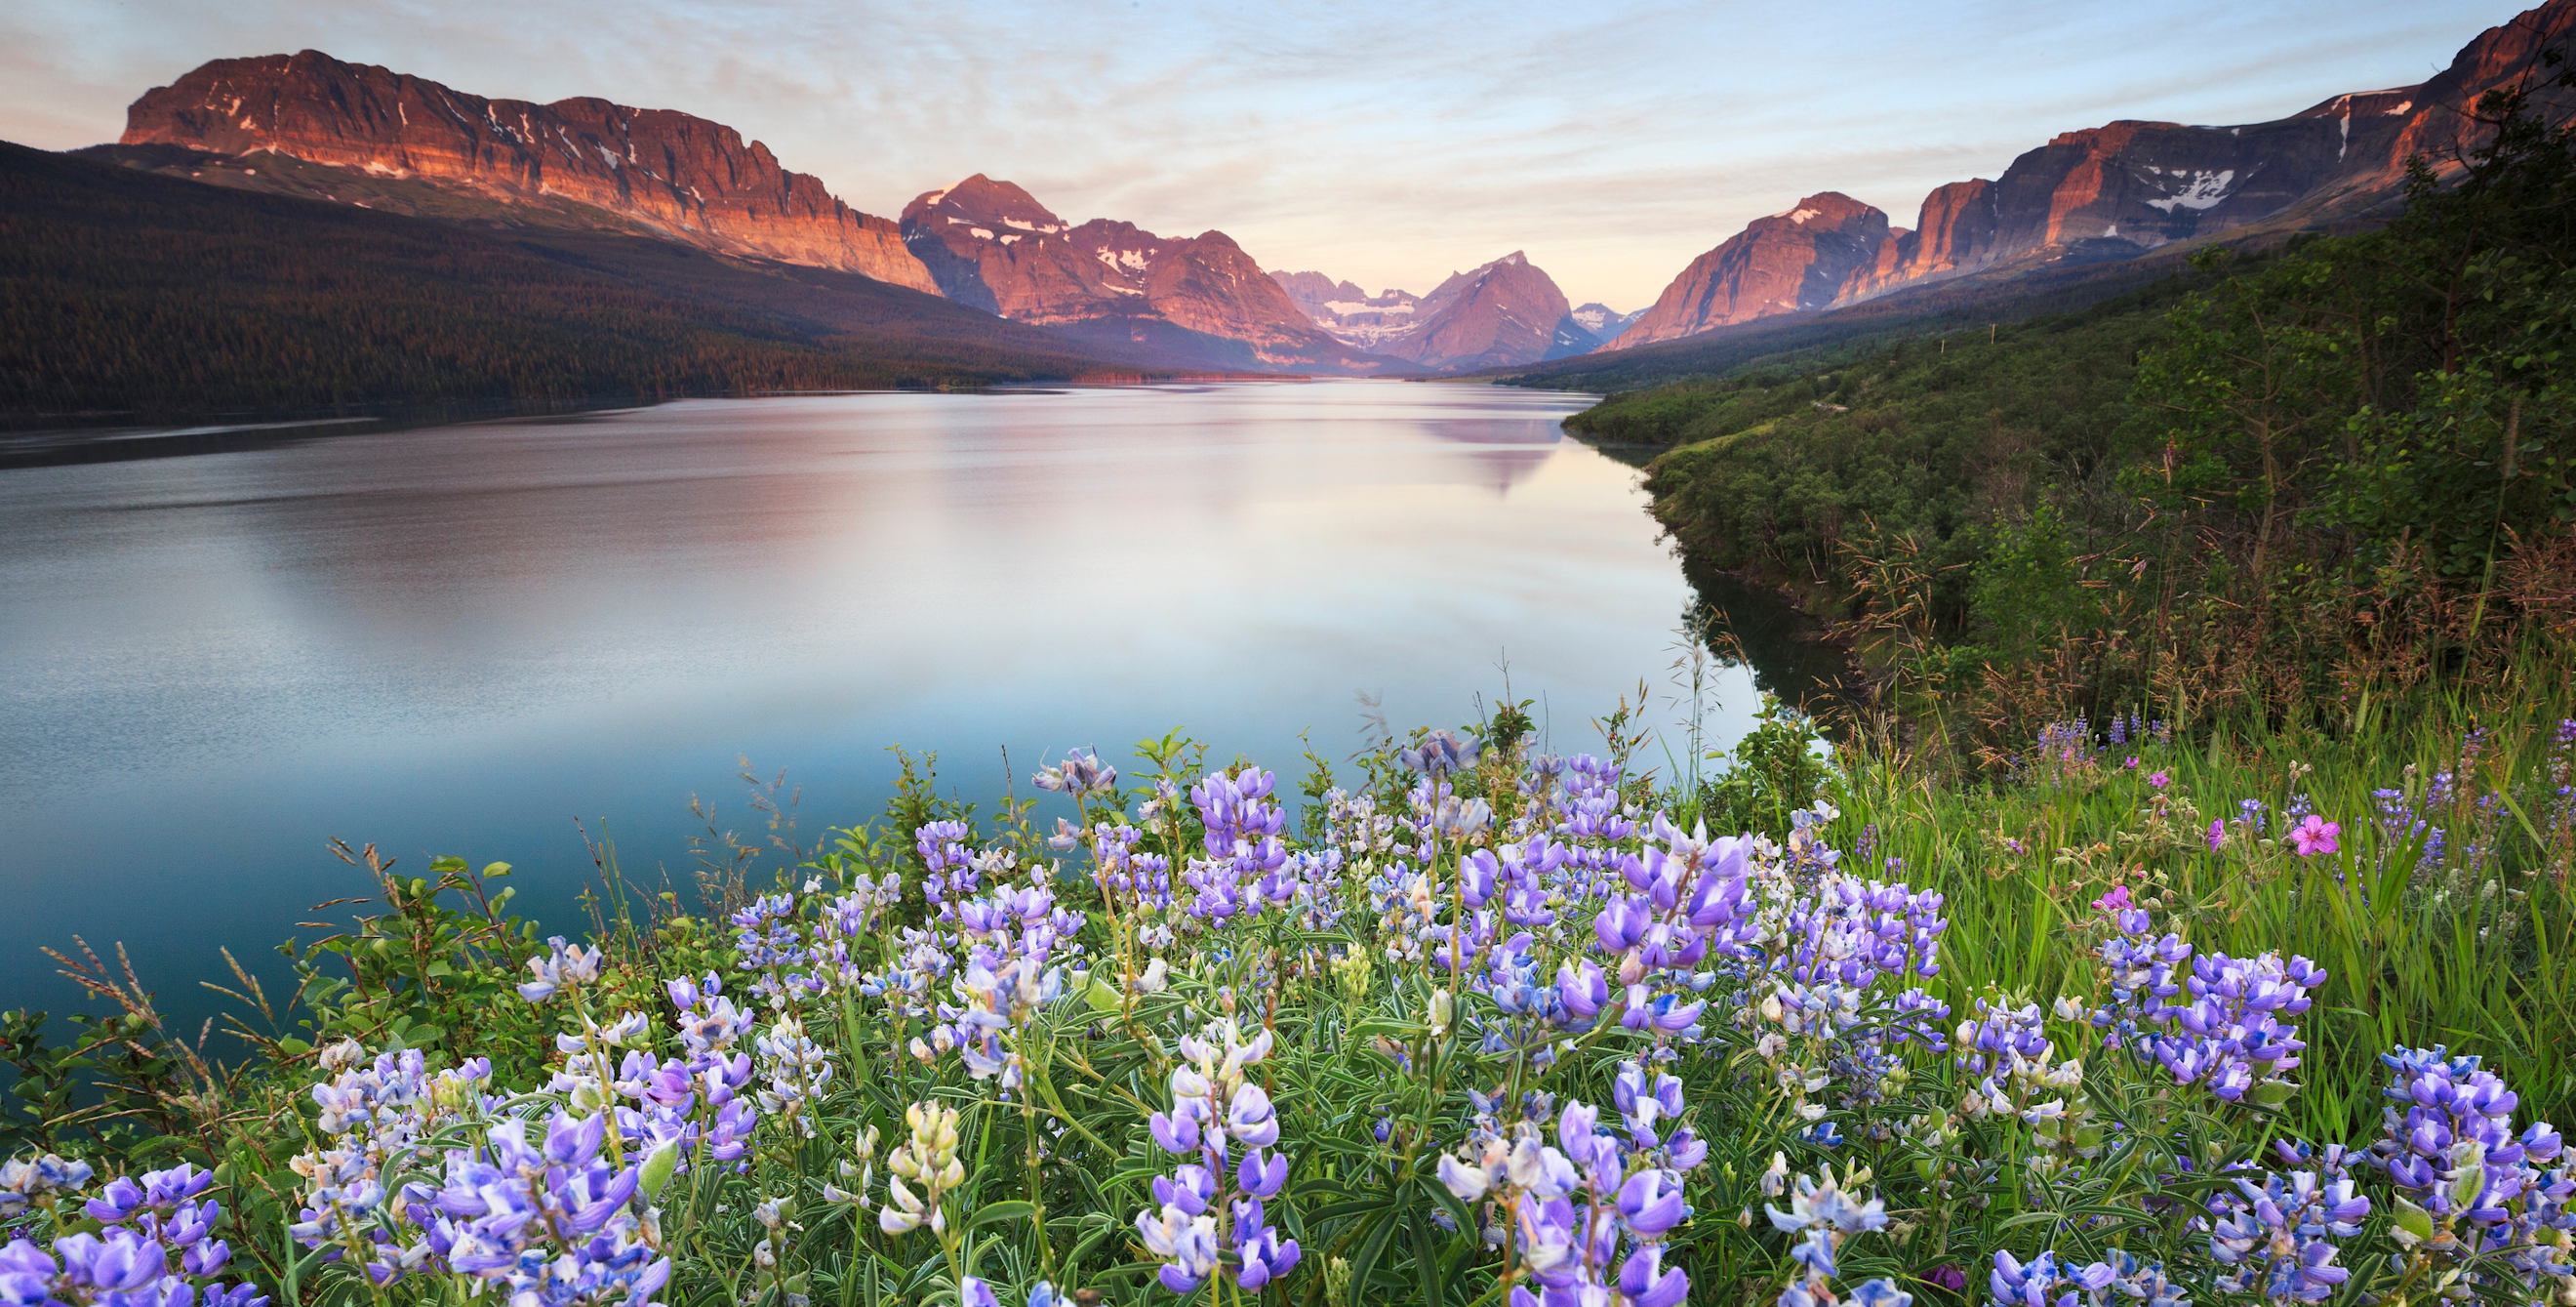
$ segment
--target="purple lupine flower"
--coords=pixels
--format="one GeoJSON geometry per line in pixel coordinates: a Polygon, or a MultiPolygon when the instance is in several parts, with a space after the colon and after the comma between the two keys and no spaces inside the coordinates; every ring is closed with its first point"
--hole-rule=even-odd
{"type": "Polygon", "coordinates": [[[2542,1168],[2562,1158],[2565,1142],[2545,1121],[2516,1134],[2511,1119],[2519,1097],[2472,1056],[2454,1057],[2438,1046],[2430,1050],[2399,1049],[2381,1059],[2395,1074],[2387,1094],[2394,1104],[2384,1115],[2383,1137],[2370,1150],[2398,1193],[2393,1234],[2405,1250],[2400,1259],[2412,1268],[2438,1270],[2472,1260],[2488,1269],[2465,1272],[2464,1283],[2479,1284],[2501,1276],[2528,1288],[2541,1276],[2569,1274],[2565,1250],[2576,1236],[2576,1178],[2563,1167],[2542,1168]]]}
{"type": "Polygon", "coordinates": [[[2160,1265],[2143,1263],[2114,1247],[2105,1260],[2083,1265],[2064,1264],[2052,1251],[2043,1251],[2026,1263],[2019,1262],[2006,1250],[1997,1250],[1988,1284],[1998,1307],[2101,1307],[2144,1299],[2146,1307],[2187,1307],[2187,1301],[2175,1297],[2160,1265]]]}
{"type": "Polygon", "coordinates": [[[1687,1276],[1680,1268],[1664,1269],[1661,1264],[1662,1250],[1661,1245],[1645,1244],[1634,1251],[1620,1266],[1617,1285],[1627,1307],[1678,1307],[1686,1298],[1689,1284],[1687,1276]]]}
{"type": "Polygon", "coordinates": [[[528,966],[535,978],[518,986],[521,997],[530,1002],[542,1002],[566,985],[586,984],[598,980],[604,955],[598,949],[569,945],[562,936],[553,936],[547,941],[549,952],[543,956],[529,959],[528,966]]]}
{"type": "Polygon", "coordinates": [[[1247,1150],[1237,1167],[1237,1186],[1243,1193],[1258,1199],[1271,1199],[1284,1188],[1288,1173],[1288,1162],[1284,1155],[1266,1155],[1263,1148],[1257,1146],[1247,1150]]]}
{"type": "Polygon", "coordinates": [[[1471,739],[1462,739],[1449,730],[1434,731],[1424,737],[1417,746],[1397,751],[1397,760],[1408,769],[1436,779],[1476,766],[1482,751],[1482,742],[1471,739]]]}
{"type": "Polygon", "coordinates": [[[1214,1217],[1206,1215],[1191,1216],[1167,1205],[1158,1212],[1140,1212],[1134,1223],[1147,1250],[1166,1261],[1158,1274],[1159,1281],[1172,1293],[1185,1295],[1193,1292],[1220,1267],[1214,1217]]]}
{"type": "Polygon", "coordinates": [[[1557,978],[1557,988],[1562,1002],[1573,1015],[1586,1018],[1595,1017],[1609,1001],[1609,991],[1606,980],[1599,966],[1587,959],[1577,963],[1571,962],[1561,963],[1557,978]]]}
{"type": "Polygon", "coordinates": [[[1678,1186],[1670,1183],[1661,1171],[1648,1170],[1631,1177],[1620,1189],[1617,1196],[1618,1210],[1629,1228],[1641,1236],[1660,1236],[1687,1217],[1689,1209],[1678,1186]]]}
{"type": "Polygon", "coordinates": [[[1164,1261],[1157,1278],[1175,1294],[1188,1294],[1221,1270],[1230,1251],[1239,1287],[1254,1291],[1292,1269],[1300,1258],[1299,1245],[1270,1226],[1264,1203],[1284,1190],[1289,1172],[1287,1157],[1269,1152],[1281,1137],[1277,1112],[1262,1087],[1245,1079],[1244,1070],[1267,1057],[1274,1036],[1265,1028],[1246,1041],[1232,1019],[1221,1019],[1178,1041],[1184,1062],[1171,1072],[1172,1111],[1153,1115],[1149,1128],[1158,1145],[1174,1155],[1195,1157],[1152,1185],[1157,1207],[1138,1213],[1134,1223],[1149,1250],[1164,1261]],[[1231,1214],[1231,1249],[1219,1247],[1216,1212],[1231,1214]],[[1229,1139],[1246,1145],[1242,1158],[1229,1166],[1229,1139]]]}
{"type": "Polygon", "coordinates": [[[1247,1291],[1256,1291],[1294,1268],[1302,1256],[1296,1240],[1282,1239],[1277,1229],[1266,1221],[1261,1199],[1247,1198],[1234,1204],[1238,1286],[1247,1291]]]}
{"type": "Polygon", "coordinates": [[[2198,955],[2173,933],[2150,942],[2148,913],[2130,910],[2117,917],[2118,932],[2096,949],[2111,1001],[2092,1016],[2095,1024],[2108,1030],[2106,1044],[2160,1065],[2180,1085],[2201,1084],[2222,1101],[2236,1102],[2253,1093],[2260,1104],[2275,1105],[2289,1092],[2288,1073],[2297,1067],[2305,1045],[2292,1018],[2303,1014],[2311,1004],[2307,992],[2323,985],[2327,974],[2306,958],[2269,953],[2243,960],[2216,953],[2198,955]]]}
{"type": "Polygon", "coordinates": [[[1032,783],[1045,790],[1069,793],[1077,797],[1103,792],[1114,792],[1117,778],[1116,769],[1101,763],[1094,748],[1085,747],[1069,751],[1061,764],[1039,770],[1032,778],[1032,783]]]}
{"type": "Polygon", "coordinates": [[[2315,1172],[2265,1175],[2262,1185],[2240,1177],[2236,1194],[2222,1195],[2210,1204],[2214,1222],[2209,1243],[2211,1258],[2228,1269],[2218,1281],[2229,1292],[2261,1296],[2274,1302],[2321,1302],[2349,1277],[2349,1270],[2333,1264],[2339,1248],[2331,1239],[2358,1236],[2361,1221],[2372,1209],[2368,1199],[2355,1194],[2349,1176],[2333,1176],[2321,1181],[2315,1172]]]}
{"type": "Polygon", "coordinates": [[[1215,1175],[1204,1165],[1186,1164],[1176,1169],[1172,1177],[1156,1177],[1151,1185],[1158,1204],[1174,1207],[1193,1217],[1206,1213],[1215,1202],[1218,1191],[1215,1175]]]}
{"type": "Polygon", "coordinates": [[[1172,1114],[1156,1112],[1149,1119],[1149,1131],[1155,1142],[1167,1152],[1178,1156],[1198,1152],[1200,1137],[1199,1123],[1195,1116],[1186,1113],[1172,1114]]]}
{"type": "Polygon", "coordinates": [[[1226,1120],[1228,1129],[1237,1140],[1257,1148],[1270,1146],[1278,1141],[1279,1128],[1275,1112],[1266,1093],[1257,1084],[1246,1084],[1237,1089],[1229,1103],[1226,1120]]]}

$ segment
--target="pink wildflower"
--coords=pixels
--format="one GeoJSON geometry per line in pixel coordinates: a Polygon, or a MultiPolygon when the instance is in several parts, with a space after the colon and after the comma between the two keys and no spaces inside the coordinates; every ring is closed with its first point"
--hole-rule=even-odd
{"type": "Polygon", "coordinates": [[[2128,887],[2124,884],[2115,887],[2091,904],[2098,910],[2107,915],[2115,915],[2120,912],[2132,909],[2135,905],[2131,900],[2128,887]]]}
{"type": "Polygon", "coordinates": [[[2226,834],[2224,820],[2214,818],[2210,825],[2207,838],[2210,849],[2214,852],[2219,850],[2223,846],[2226,834]]]}
{"type": "Polygon", "coordinates": [[[2170,783],[2171,779],[2168,771],[2159,770],[2150,774],[2147,780],[2151,787],[2158,789],[2166,788],[2170,783]]]}
{"type": "Polygon", "coordinates": [[[2124,767],[2128,769],[2136,769],[2140,764],[2140,757],[2132,755],[2125,758],[2124,767]]]}
{"type": "Polygon", "coordinates": [[[2299,826],[2291,828],[2290,838],[2298,854],[2304,857],[2339,852],[2337,837],[2340,833],[2340,824],[2326,821],[2319,815],[2309,814],[2299,826]]]}

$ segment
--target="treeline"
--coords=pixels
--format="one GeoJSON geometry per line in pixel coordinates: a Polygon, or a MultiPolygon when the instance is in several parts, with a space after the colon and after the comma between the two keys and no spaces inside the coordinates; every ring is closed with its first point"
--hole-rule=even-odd
{"type": "Polygon", "coordinates": [[[1614,396],[1568,425],[1598,439],[1674,445],[1649,470],[1655,510],[1694,564],[1792,589],[1840,624],[1877,684],[1917,727],[1969,748],[2003,749],[2047,722],[2139,706],[2177,720],[2250,709],[2274,720],[2431,682],[2538,668],[2563,676],[2576,623],[2576,435],[2569,338],[2576,327],[2576,137],[2540,127],[2507,95],[2485,106],[2501,123],[2494,142],[2447,188],[2419,166],[2405,214],[2382,231],[2300,240],[2273,257],[2205,253],[2188,273],[2078,312],[1970,335],[1902,342],[1852,360],[1811,353],[1725,376],[1614,396]]]}
{"type": "Polygon", "coordinates": [[[1074,377],[1121,365],[1028,328],[851,274],[756,267],[647,239],[604,233],[484,230],[295,198],[233,191],[0,144],[0,419],[21,425],[108,414],[149,418],[211,413],[321,413],[368,405],[500,400],[541,404],[782,390],[957,385],[1074,377]]]}

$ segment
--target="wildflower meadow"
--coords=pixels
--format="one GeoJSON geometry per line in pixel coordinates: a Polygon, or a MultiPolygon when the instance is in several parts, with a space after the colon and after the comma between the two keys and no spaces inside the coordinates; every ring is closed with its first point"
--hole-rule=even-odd
{"type": "Polygon", "coordinates": [[[1039,794],[983,816],[944,799],[916,759],[885,816],[705,877],[703,905],[605,882],[586,936],[547,935],[509,913],[508,869],[442,861],[417,877],[356,853],[376,893],[348,930],[291,948],[297,992],[274,997],[244,970],[230,1036],[173,1034],[130,968],[78,951],[68,967],[114,1010],[64,1023],[12,1012],[0,1031],[15,1069],[0,1278],[10,1302],[170,1307],[347,1304],[1325,1304],[2153,1307],[2252,1302],[2576,1304],[2576,1179],[2551,1120],[2576,1100],[2576,927],[2565,882],[2576,846],[2576,726],[2529,706],[2474,722],[2432,711],[2357,737],[2180,736],[2139,717],[2053,725],[1988,784],[1937,784],[1778,709],[1726,760],[1680,768],[1622,713],[1589,752],[1542,754],[1517,708],[1460,733],[1415,731],[1283,791],[1278,773],[1168,737],[1139,746],[1153,774],[1125,777],[1083,749],[1032,776],[1039,794]]]}

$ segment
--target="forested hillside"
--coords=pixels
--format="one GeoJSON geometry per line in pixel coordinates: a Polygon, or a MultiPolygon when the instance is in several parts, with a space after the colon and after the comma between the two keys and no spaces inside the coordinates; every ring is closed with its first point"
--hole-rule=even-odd
{"type": "Polygon", "coordinates": [[[0,421],[26,426],[101,415],[147,419],[221,413],[296,414],[371,405],[495,400],[540,403],[802,389],[964,385],[1138,371],[1141,365],[1072,346],[1053,335],[854,274],[746,263],[665,242],[610,232],[501,231],[209,186],[0,143],[0,421]]]}
{"type": "Polygon", "coordinates": [[[1650,468],[1656,512],[1695,563],[1796,590],[1837,620],[1884,686],[1930,714],[1917,721],[1991,744],[2053,721],[2136,706],[2177,718],[2249,704],[2275,716],[2442,678],[2487,675],[2576,629],[2576,495],[2569,339],[2576,314],[2576,164],[2569,136],[2518,118],[2452,190],[2422,174],[2403,218],[2376,233],[2307,239],[2272,257],[2207,254],[2184,274],[2078,312],[1968,335],[1916,337],[1855,356],[1822,347],[1721,376],[1614,396],[1568,425],[1598,439],[1673,445],[1650,468]]]}

